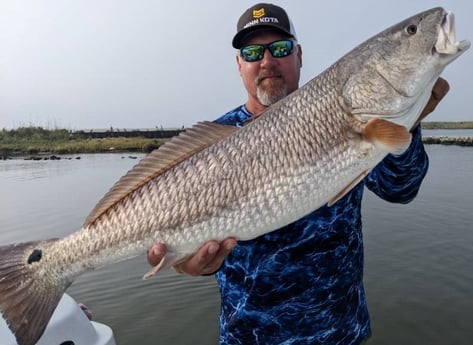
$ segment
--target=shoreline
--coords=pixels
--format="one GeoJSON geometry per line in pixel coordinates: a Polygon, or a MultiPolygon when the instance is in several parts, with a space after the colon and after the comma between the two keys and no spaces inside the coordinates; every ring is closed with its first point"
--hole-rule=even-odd
{"type": "MultiPolygon", "coordinates": [[[[150,148],[156,148],[159,146],[148,147],[148,150],[143,150],[143,147],[129,148],[125,150],[119,150],[113,149],[88,151],[86,150],[70,152],[69,153],[61,152],[34,150],[8,150],[0,151],[0,160],[20,159],[27,160],[58,160],[65,159],[63,160],[80,159],[80,154],[97,154],[120,153],[124,154],[125,158],[135,159],[138,157],[129,154],[146,153],[151,152],[150,148]]],[[[460,136],[456,137],[444,136],[423,136],[422,140],[425,145],[452,145],[468,147],[473,146],[473,136],[460,136]]]]}
{"type": "MultiPolygon", "coordinates": [[[[92,132],[78,131],[74,132],[64,129],[46,129],[39,127],[26,127],[15,130],[0,130],[0,161],[16,157],[26,157],[32,160],[44,158],[54,160],[60,156],[96,153],[111,153],[115,152],[124,153],[148,153],[159,147],[166,141],[182,132],[186,128],[169,130],[164,129],[131,131],[116,130],[103,132],[99,131],[92,132]]],[[[434,136],[430,133],[425,133],[422,139],[425,144],[455,145],[462,146],[473,146],[473,137],[470,133],[470,129],[473,129],[473,121],[469,122],[454,122],[450,123],[440,122],[430,122],[422,123],[423,129],[432,130],[438,130],[464,129],[468,130],[466,136],[462,135],[434,136]]],[[[457,134],[465,134],[461,132],[457,134]]]]}
{"type": "Polygon", "coordinates": [[[423,136],[422,139],[423,143],[427,145],[432,145],[436,144],[445,145],[470,146],[473,146],[473,137],[469,136],[460,136],[456,137],[446,136],[423,136]]]}

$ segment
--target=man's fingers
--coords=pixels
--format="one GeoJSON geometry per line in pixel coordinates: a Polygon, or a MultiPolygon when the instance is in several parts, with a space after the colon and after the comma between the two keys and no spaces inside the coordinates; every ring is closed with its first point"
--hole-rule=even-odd
{"type": "Polygon", "coordinates": [[[155,266],[159,264],[164,257],[166,253],[166,247],[165,245],[161,243],[157,243],[152,246],[148,252],[148,262],[151,266],[155,266]]]}
{"type": "Polygon", "coordinates": [[[214,261],[219,262],[219,263],[218,267],[214,270],[214,272],[219,269],[223,261],[237,245],[237,240],[234,238],[228,238],[226,239],[220,243],[220,247],[219,249],[215,255],[214,261]]]}
{"type": "Polygon", "coordinates": [[[212,274],[219,270],[223,263],[226,257],[227,257],[237,244],[236,239],[232,238],[228,238],[220,243],[218,251],[215,254],[212,260],[209,260],[205,266],[201,269],[201,275],[207,275],[212,274]]]}
{"type": "MultiPolygon", "coordinates": [[[[237,240],[234,238],[227,238],[220,243],[216,241],[208,241],[193,255],[185,261],[174,266],[175,270],[180,273],[184,273],[195,276],[215,273],[221,266],[225,258],[237,244],[237,240]]],[[[159,264],[166,254],[166,246],[162,243],[155,244],[149,249],[147,257],[148,261],[151,266],[155,266],[159,264]]]]}
{"type": "Polygon", "coordinates": [[[236,245],[236,240],[232,238],[227,238],[219,244],[217,241],[210,241],[206,243],[199,249],[197,253],[186,261],[180,264],[174,266],[175,270],[180,273],[186,273],[195,276],[211,274],[218,270],[226,257],[236,245]]]}
{"type": "Polygon", "coordinates": [[[206,274],[204,271],[206,266],[210,264],[219,250],[220,246],[218,242],[214,241],[209,241],[202,246],[195,254],[186,261],[182,263],[178,264],[174,266],[175,270],[179,273],[186,273],[190,275],[195,276],[206,274]]]}
{"type": "Polygon", "coordinates": [[[419,118],[414,126],[415,127],[429,114],[433,112],[439,103],[449,91],[449,85],[446,80],[442,78],[438,78],[432,90],[431,96],[426,106],[423,110],[419,118]]]}
{"type": "Polygon", "coordinates": [[[444,79],[439,77],[435,85],[434,85],[432,93],[434,98],[439,101],[448,93],[450,87],[449,86],[448,82],[444,79]]]}

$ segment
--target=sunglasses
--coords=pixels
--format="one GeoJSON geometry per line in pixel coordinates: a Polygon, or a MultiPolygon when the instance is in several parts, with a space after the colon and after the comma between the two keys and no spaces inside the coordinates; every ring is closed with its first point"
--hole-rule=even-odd
{"type": "Polygon", "coordinates": [[[259,61],[263,59],[265,50],[268,49],[272,57],[277,58],[282,58],[291,55],[294,49],[294,42],[288,39],[286,40],[279,40],[265,45],[261,44],[254,44],[243,47],[240,50],[240,54],[243,59],[247,62],[254,62],[259,61]]]}

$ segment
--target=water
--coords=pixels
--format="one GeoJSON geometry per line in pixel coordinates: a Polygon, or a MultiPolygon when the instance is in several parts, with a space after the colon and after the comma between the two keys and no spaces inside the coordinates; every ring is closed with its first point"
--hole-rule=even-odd
{"type": "MultiPolygon", "coordinates": [[[[473,337],[473,240],[473,187],[471,183],[473,167],[473,149],[453,146],[427,145],[430,158],[430,169],[417,200],[408,205],[393,205],[380,200],[367,191],[364,202],[365,282],[374,335],[368,344],[395,345],[419,344],[438,345],[452,344],[461,345],[471,344],[473,337]]],[[[141,276],[149,269],[144,255],[134,259],[108,266],[81,276],[68,291],[75,298],[91,307],[95,319],[112,327],[119,345],[192,344],[217,344],[219,299],[218,289],[212,277],[186,277],[169,270],[148,281],[142,281],[141,276]]],[[[63,236],[79,228],[92,207],[120,176],[138,162],[123,154],[105,154],[101,155],[81,155],[81,159],[53,161],[26,161],[20,160],[0,161],[0,243],[4,243],[63,236]]]]}

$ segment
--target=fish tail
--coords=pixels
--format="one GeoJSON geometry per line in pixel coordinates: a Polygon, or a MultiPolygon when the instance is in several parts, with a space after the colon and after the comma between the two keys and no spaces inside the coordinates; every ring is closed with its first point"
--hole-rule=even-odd
{"type": "Polygon", "coordinates": [[[48,323],[68,284],[51,269],[46,264],[42,264],[43,251],[51,241],[33,242],[10,245],[0,247],[0,311],[8,326],[16,338],[19,345],[34,345],[42,335],[48,323]]]}

